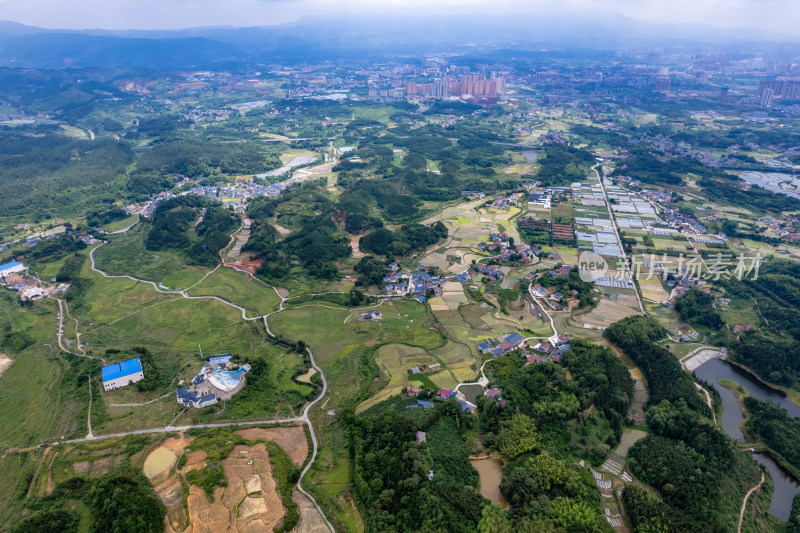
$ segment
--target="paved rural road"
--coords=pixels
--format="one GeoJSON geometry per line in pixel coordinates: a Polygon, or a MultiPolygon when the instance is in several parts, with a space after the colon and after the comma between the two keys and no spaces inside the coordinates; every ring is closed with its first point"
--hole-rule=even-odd
{"type": "Polygon", "coordinates": [[[280,423],[294,423],[301,422],[308,426],[312,444],[312,454],[309,461],[301,473],[296,486],[299,491],[311,501],[329,528],[331,532],[336,533],[334,528],[314,498],[302,488],[301,484],[304,477],[315,461],[318,451],[318,443],[312,424],[308,415],[310,408],[322,399],[327,391],[327,381],[321,368],[317,366],[311,350],[307,348],[311,366],[318,372],[322,381],[322,389],[319,395],[305,406],[302,416],[298,417],[270,419],[257,421],[239,422],[215,423],[180,426],[170,426],[136,430],[124,432],[100,435],[92,435],[82,438],[55,442],[66,444],[86,442],[110,438],[116,438],[139,434],[155,434],[189,430],[199,428],[214,428],[243,426],[264,425],[280,423]]]}
{"type": "Polygon", "coordinates": [[[311,367],[315,369],[321,377],[322,383],[322,389],[318,397],[311,402],[307,404],[303,411],[302,419],[308,426],[313,446],[311,459],[302,471],[297,482],[297,489],[307,497],[313,504],[331,531],[335,533],[335,530],[314,498],[302,488],[301,484],[303,478],[311,467],[317,455],[318,445],[311,421],[308,416],[308,412],[312,406],[321,400],[327,391],[327,382],[322,369],[317,366],[310,348],[306,348],[310,361],[311,367]]]}
{"type": "MultiPolygon", "coordinates": [[[[301,473],[297,483],[297,489],[311,501],[331,531],[335,533],[334,528],[314,498],[302,488],[301,483],[303,478],[315,461],[318,451],[318,443],[308,413],[311,407],[322,399],[327,391],[327,381],[321,368],[317,366],[311,350],[307,348],[311,366],[318,372],[323,384],[320,394],[305,406],[302,416],[298,417],[273,419],[248,422],[215,423],[180,426],[170,426],[137,430],[126,432],[102,435],[91,435],[84,438],[60,441],[64,443],[76,443],[108,438],[122,437],[135,434],[154,434],[188,430],[195,428],[210,428],[261,425],[281,423],[301,422],[308,426],[313,446],[311,458],[301,473]]],[[[266,326],[266,315],[252,318],[246,317],[245,308],[241,307],[216,296],[189,296],[185,290],[179,291],[168,291],[160,289],[155,282],[139,279],[125,275],[110,275],[95,267],[94,251],[103,244],[90,250],[91,269],[106,277],[126,278],[135,281],[150,284],[157,291],[163,293],[177,294],[189,299],[215,299],[241,311],[243,320],[257,320],[263,318],[266,326]]],[[[281,311],[285,299],[281,297],[281,311]]],[[[269,335],[274,336],[269,330],[267,325],[267,331],[269,335]]]]}
{"type": "MultiPolygon", "coordinates": [[[[529,285],[528,292],[531,297],[535,303],[539,305],[542,311],[548,318],[550,322],[551,327],[553,331],[553,335],[548,338],[549,341],[554,344],[558,341],[558,333],[554,321],[553,317],[548,313],[544,306],[539,300],[535,293],[533,292],[532,285],[529,285]]],[[[544,338],[545,337],[530,337],[525,339],[526,343],[527,340],[544,338]]]]}
{"type": "MultiPolygon", "coordinates": [[[[592,168],[598,179],[599,183],[606,205],[610,221],[615,234],[620,251],[622,253],[623,263],[623,271],[629,269],[628,259],[620,237],[618,227],[609,202],[603,183],[603,176],[601,176],[598,170],[600,163],[599,163],[592,168]]],[[[635,285],[634,290],[640,310],[643,315],[647,315],[641,298],[639,294],[639,290],[635,285]]],[[[630,272],[632,281],[634,281],[633,273],[630,272]]]]}

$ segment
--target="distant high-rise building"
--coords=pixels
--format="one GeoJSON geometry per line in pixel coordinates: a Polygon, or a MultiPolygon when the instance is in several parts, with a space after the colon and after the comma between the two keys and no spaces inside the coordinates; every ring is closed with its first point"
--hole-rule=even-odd
{"type": "MultiPolygon", "coordinates": [[[[774,80],[765,80],[760,82],[757,93],[760,102],[766,100],[771,102],[773,98],[778,98],[783,101],[789,101],[800,100],[800,76],[779,76],[774,80]]],[[[770,105],[762,103],[760,105],[770,105]]]]}
{"type": "Polygon", "coordinates": [[[772,88],[767,87],[762,91],[760,92],[759,97],[759,104],[764,107],[771,105],[774,92],[772,88]]]}
{"type": "Polygon", "coordinates": [[[656,78],[655,87],[655,92],[666,92],[670,90],[670,77],[660,76],[656,78]]]}
{"type": "Polygon", "coordinates": [[[449,86],[449,80],[446,78],[442,79],[438,79],[433,81],[431,89],[431,96],[436,97],[446,97],[450,95],[449,86]]]}

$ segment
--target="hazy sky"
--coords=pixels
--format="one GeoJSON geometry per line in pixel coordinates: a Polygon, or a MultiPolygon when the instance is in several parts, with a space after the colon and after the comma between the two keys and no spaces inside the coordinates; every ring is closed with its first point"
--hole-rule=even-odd
{"type": "Polygon", "coordinates": [[[241,26],[272,25],[296,20],[305,15],[320,15],[366,13],[440,14],[463,13],[532,13],[544,9],[614,10],[633,18],[652,21],[701,23],[726,28],[754,28],[781,33],[800,34],[800,0],[0,0],[0,19],[50,28],[164,29],[224,25],[241,26]]]}

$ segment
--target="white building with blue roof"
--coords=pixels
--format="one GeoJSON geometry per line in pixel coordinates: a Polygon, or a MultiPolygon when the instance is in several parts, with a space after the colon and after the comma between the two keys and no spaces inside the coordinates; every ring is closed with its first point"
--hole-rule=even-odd
{"type": "Polygon", "coordinates": [[[0,265],[0,276],[4,276],[23,271],[27,268],[23,264],[16,261],[11,262],[0,265]]]}
{"type": "Polygon", "coordinates": [[[108,391],[128,385],[139,381],[143,379],[143,370],[139,357],[116,363],[103,367],[101,372],[104,390],[108,391]]]}

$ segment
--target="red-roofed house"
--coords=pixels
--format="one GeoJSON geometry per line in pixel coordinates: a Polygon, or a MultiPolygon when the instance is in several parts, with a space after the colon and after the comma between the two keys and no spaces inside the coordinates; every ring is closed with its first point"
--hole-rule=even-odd
{"type": "Polygon", "coordinates": [[[439,393],[442,398],[448,398],[454,395],[456,391],[446,388],[441,388],[439,393]]]}
{"type": "Polygon", "coordinates": [[[499,395],[500,395],[502,391],[495,387],[484,393],[490,398],[494,398],[499,395]]]}

